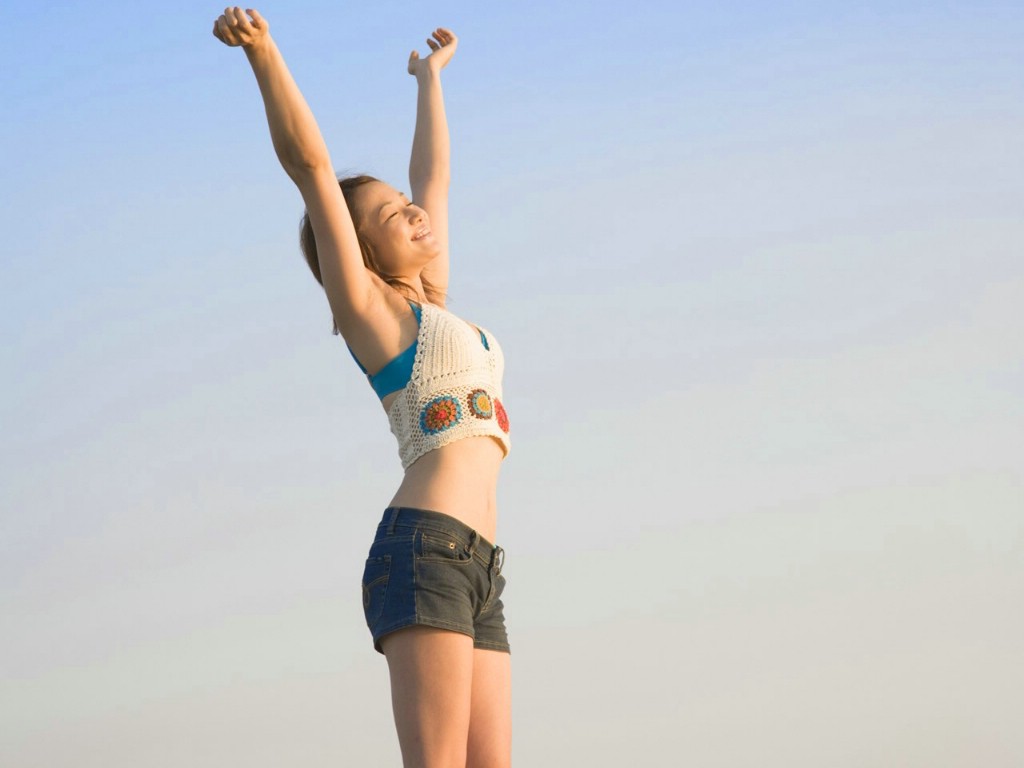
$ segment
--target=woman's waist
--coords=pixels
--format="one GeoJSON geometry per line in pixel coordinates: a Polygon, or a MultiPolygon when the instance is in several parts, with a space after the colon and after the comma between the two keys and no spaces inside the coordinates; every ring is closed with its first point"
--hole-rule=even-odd
{"type": "Polygon", "coordinates": [[[493,438],[486,435],[463,439],[428,452],[407,468],[402,483],[388,506],[404,506],[436,510],[456,518],[475,529],[484,537],[494,541],[497,515],[497,483],[504,452],[502,446],[493,438]]]}

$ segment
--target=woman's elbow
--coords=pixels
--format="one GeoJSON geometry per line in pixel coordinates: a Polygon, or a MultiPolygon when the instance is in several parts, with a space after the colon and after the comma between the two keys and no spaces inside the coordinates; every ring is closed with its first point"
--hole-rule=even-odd
{"type": "Polygon", "coordinates": [[[297,156],[298,157],[281,158],[281,164],[288,176],[297,183],[319,175],[327,171],[334,172],[331,168],[330,161],[327,157],[322,158],[309,156],[305,157],[297,156]]]}

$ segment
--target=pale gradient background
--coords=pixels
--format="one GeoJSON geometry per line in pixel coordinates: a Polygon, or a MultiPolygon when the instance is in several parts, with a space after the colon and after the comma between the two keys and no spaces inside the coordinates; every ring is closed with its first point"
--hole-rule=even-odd
{"type": "MultiPolygon", "coordinates": [[[[1024,765],[1024,366],[1024,10],[1019,3],[666,3],[264,3],[260,7],[318,118],[339,171],[366,170],[405,188],[416,91],[404,62],[435,25],[451,26],[462,41],[444,79],[453,146],[451,311],[491,328],[504,347],[513,450],[501,473],[499,541],[506,549],[506,610],[513,653],[514,756],[517,766],[1006,767],[1024,765]]],[[[361,612],[359,578],[376,522],[400,482],[401,468],[383,410],[331,325],[327,303],[296,248],[301,199],[274,159],[258,91],[243,54],[214,40],[212,3],[16,3],[0,11],[2,378],[0,385],[0,763],[7,768],[399,766],[385,659],[373,651],[361,612]]]]}

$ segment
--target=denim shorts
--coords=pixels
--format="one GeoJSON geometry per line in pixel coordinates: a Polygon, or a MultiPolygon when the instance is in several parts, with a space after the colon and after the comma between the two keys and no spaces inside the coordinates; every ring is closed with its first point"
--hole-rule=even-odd
{"type": "Polygon", "coordinates": [[[441,512],[409,507],[387,507],[368,553],[362,578],[362,593],[365,618],[376,650],[383,654],[379,639],[388,633],[410,625],[426,625],[461,632],[474,638],[474,647],[510,653],[501,598],[506,583],[501,571],[504,559],[504,548],[492,544],[460,520],[441,512]]]}

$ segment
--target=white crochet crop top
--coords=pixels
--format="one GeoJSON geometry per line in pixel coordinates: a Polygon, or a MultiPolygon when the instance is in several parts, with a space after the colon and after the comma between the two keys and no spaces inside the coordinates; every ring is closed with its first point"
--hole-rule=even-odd
{"type": "Polygon", "coordinates": [[[388,415],[391,430],[398,441],[400,458],[404,470],[427,452],[466,437],[477,436],[492,436],[500,440],[506,458],[510,451],[509,420],[503,404],[502,382],[504,370],[504,356],[500,345],[491,333],[482,327],[478,329],[439,306],[427,303],[421,305],[420,322],[411,376],[391,405],[388,415]]]}

